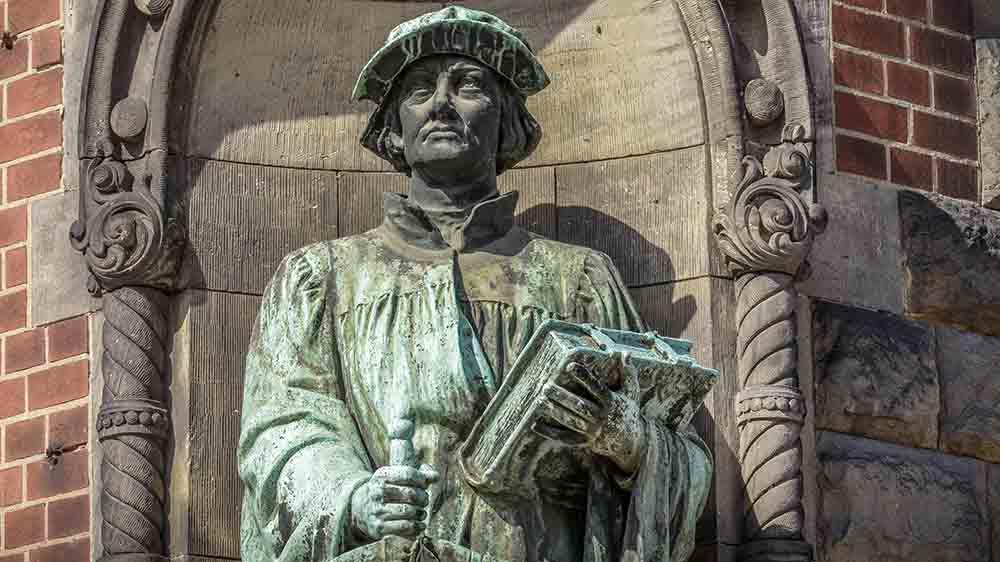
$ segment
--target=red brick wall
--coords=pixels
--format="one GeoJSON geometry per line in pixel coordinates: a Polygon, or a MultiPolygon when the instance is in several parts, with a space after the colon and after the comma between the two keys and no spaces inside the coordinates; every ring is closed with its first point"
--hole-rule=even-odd
{"type": "Polygon", "coordinates": [[[73,562],[89,560],[89,473],[88,430],[89,357],[88,352],[89,319],[85,315],[46,325],[35,325],[31,320],[28,286],[31,280],[29,223],[32,204],[61,190],[62,80],[61,9],[59,0],[0,0],[0,13],[7,36],[0,50],[0,166],[2,173],[2,196],[0,206],[0,418],[0,562],[73,562]]]}
{"type": "Polygon", "coordinates": [[[978,202],[976,105],[974,76],[975,59],[970,0],[833,0],[832,13],[836,166],[837,170],[978,202]]]}

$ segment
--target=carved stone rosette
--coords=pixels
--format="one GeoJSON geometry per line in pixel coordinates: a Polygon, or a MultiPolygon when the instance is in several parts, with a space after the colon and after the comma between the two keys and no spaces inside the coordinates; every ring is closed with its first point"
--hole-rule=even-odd
{"type": "Polygon", "coordinates": [[[802,193],[813,181],[810,145],[802,141],[803,128],[792,123],[784,128],[782,144],[771,148],[762,161],[750,156],[744,158],[744,176],[728,206],[717,214],[712,227],[735,279],[738,323],[737,348],[739,387],[736,404],[740,443],[739,457],[745,492],[742,561],[812,561],[812,552],[803,535],[804,524],[801,429],[805,418],[805,403],[798,386],[795,277],[803,276],[813,237],[825,227],[826,217],[822,207],[806,202],[802,193]]]}
{"type": "Polygon", "coordinates": [[[101,449],[100,543],[105,561],[149,562],[166,560],[166,451],[170,427],[164,388],[170,337],[168,320],[170,297],[184,244],[184,233],[171,216],[162,117],[166,91],[151,83],[151,77],[129,74],[130,70],[149,66],[134,63],[141,50],[119,47],[123,37],[137,30],[153,34],[164,26],[148,26],[148,17],[163,18],[169,11],[172,2],[161,0],[104,0],[96,16],[81,106],[79,216],[70,229],[71,245],[83,254],[89,271],[88,290],[103,297],[104,320],[101,364],[103,380],[103,400],[95,422],[101,449]],[[120,82],[130,81],[136,94],[120,98],[120,82]]]}

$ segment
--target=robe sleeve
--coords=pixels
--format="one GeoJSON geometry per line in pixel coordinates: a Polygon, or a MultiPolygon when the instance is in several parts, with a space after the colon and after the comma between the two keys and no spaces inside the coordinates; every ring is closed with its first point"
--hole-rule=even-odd
{"type": "MultiPolygon", "coordinates": [[[[646,415],[647,446],[641,467],[634,475],[622,475],[613,466],[593,474],[591,483],[590,512],[588,516],[588,546],[584,562],[624,561],[631,562],[685,562],[695,549],[695,526],[707,500],[713,473],[711,453],[697,434],[689,426],[675,431],[658,419],[646,415]],[[608,513],[620,513],[617,517],[608,513]]],[[[606,328],[634,331],[647,330],[630,297],[627,288],[609,257],[595,251],[585,259],[583,277],[577,296],[577,314],[582,321],[606,328]]]]}
{"type": "Polygon", "coordinates": [[[348,525],[351,495],[372,473],[368,457],[352,416],[345,402],[332,314],[335,296],[328,281],[331,260],[327,249],[313,246],[286,257],[266,290],[247,356],[241,429],[237,455],[239,474],[245,485],[240,548],[244,562],[283,562],[328,561],[349,548],[348,525]]]}

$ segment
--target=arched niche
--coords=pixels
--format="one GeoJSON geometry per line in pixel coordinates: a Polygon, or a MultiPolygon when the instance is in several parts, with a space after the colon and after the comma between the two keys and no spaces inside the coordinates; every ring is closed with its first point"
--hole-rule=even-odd
{"type": "MultiPolygon", "coordinates": [[[[131,363],[118,357],[142,352],[160,379],[130,398],[162,405],[171,422],[162,435],[148,435],[151,482],[120,476],[133,465],[115,456],[115,428],[99,426],[107,466],[97,476],[102,492],[95,519],[95,549],[105,556],[141,553],[142,560],[165,556],[195,560],[239,558],[239,486],[233,453],[239,427],[243,359],[263,289],[281,256],[310,242],[359,233],[380,223],[382,192],[405,190],[406,180],[357,143],[371,107],[349,101],[350,91],[358,71],[396,23],[444,5],[437,2],[358,0],[279,2],[261,0],[106,0],[98,3],[81,110],[81,217],[73,236],[101,243],[78,243],[107,302],[133,286],[141,286],[139,316],[163,318],[167,325],[123,346],[105,340],[105,349],[125,371],[131,363]],[[108,200],[136,200],[122,208],[137,236],[115,242],[108,200]],[[121,248],[121,258],[108,263],[108,249],[121,248]]],[[[466,5],[493,12],[524,32],[553,80],[552,86],[527,102],[545,132],[536,154],[501,176],[501,189],[521,191],[517,221],[539,234],[604,250],[616,262],[648,322],[664,334],[694,339],[698,361],[724,372],[696,425],[717,455],[716,491],[699,527],[700,558],[724,558],[740,543],[743,523],[735,415],[735,308],[732,281],[714,237],[712,215],[732,199],[747,138],[774,143],[773,134],[749,129],[740,102],[741,70],[783,83],[805,83],[804,70],[762,71],[776,54],[737,48],[754,42],[732,36],[726,14],[717,0],[486,0],[466,5]]],[[[759,1],[764,18],[747,37],[799,44],[787,1],[759,1]]],[[[786,110],[770,127],[780,130],[787,119],[809,120],[808,106],[787,95],[786,110]]],[[[105,396],[102,412],[121,399],[105,396]]],[[[116,333],[129,340],[128,321],[116,333]]]]}

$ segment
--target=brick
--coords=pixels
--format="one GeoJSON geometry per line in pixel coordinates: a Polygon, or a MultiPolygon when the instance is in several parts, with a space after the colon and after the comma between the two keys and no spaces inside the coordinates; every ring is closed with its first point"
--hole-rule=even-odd
{"type": "Polygon", "coordinates": [[[969,39],[946,34],[930,29],[923,29],[913,28],[910,33],[911,49],[911,57],[916,62],[962,74],[971,76],[975,62],[974,57],[973,42],[969,39]]]}
{"type": "Polygon", "coordinates": [[[8,549],[16,548],[44,541],[44,505],[37,505],[15,511],[10,511],[4,514],[4,547],[8,549]]]}
{"type": "Polygon", "coordinates": [[[89,419],[88,408],[86,405],[54,413],[49,416],[49,436],[47,448],[54,449],[66,449],[86,444],[88,439],[89,419]]]}
{"type": "Polygon", "coordinates": [[[932,22],[934,25],[946,28],[962,33],[971,34],[973,29],[972,6],[970,0],[932,0],[933,4],[932,17],[932,22]]]}
{"type": "Polygon", "coordinates": [[[30,551],[30,562],[85,562],[90,560],[90,547],[88,539],[81,539],[81,540],[43,547],[30,551]]]}
{"type": "Polygon", "coordinates": [[[938,193],[944,195],[979,203],[979,187],[977,171],[975,167],[944,160],[937,159],[937,177],[938,193]]]}
{"type": "Polygon", "coordinates": [[[0,80],[8,78],[26,72],[28,68],[29,41],[27,37],[17,39],[14,44],[12,49],[6,49],[0,48],[0,80]]]}
{"type": "Polygon", "coordinates": [[[8,170],[7,189],[7,201],[11,202],[59,189],[62,172],[62,153],[56,153],[37,158],[11,166],[8,170]]]}
{"type": "Polygon", "coordinates": [[[61,115],[57,110],[12,123],[0,126],[0,138],[5,140],[0,145],[0,163],[9,161],[59,146],[61,142],[61,115]]]}
{"type": "Polygon", "coordinates": [[[4,261],[4,284],[5,288],[9,288],[21,285],[27,283],[27,246],[23,246],[6,251],[4,261]]]}
{"type": "Polygon", "coordinates": [[[45,416],[41,416],[10,424],[4,430],[4,463],[44,453],[46,444],[45,431],[45,416]]]}
{"type": "Polygon", "coordinates": [[[852,5],[872,10],[880,11],[882,8],[882,0],[842,0],[843,3],[852,5]]]}
{"type": "Polygon", "coordinates": [[[21,205],[5,209],[0,209],[0,247],[16,243],[25,241],[27,237],[27,205],[21,205]]]}
{"type": "Polygon", "coordinates": [[[90,499],[88,495],[84,495],[49,503],[48,508],[48,539],[63,538],[89,531],[89,515],[90,499]]]}
{"type": "Polygon", "coordinates": [[[836,143],[837,161],[837,168],[842,171],[880,179],[886,179],[886,150],[885,146],[865,140],[842,135],[838,135],[836,143]]]}
{"type": "Polygon", "coordinates": [[[934,74],[934,106],[940,110],[969,117],[975,117],[977,112],[976,99],[972,80],[955,78],[940,74],[934,74]]]}
{"type": "Polygon", "coordinates": [[[882,61],[876,58],[836,48],[834,58],[834,78],[836,83],[853,89],[875,94],[880,94],[884,92],[885,84],[882,61]]]}
{"type": "Polygon", "coordinates": [[[31,330],[5,337],[5,364],[4,373],[10,373],[41,365],[45,362],[45,331],[41,328],[31,330]]]}
{"type": "Polygon", "coordinates": [[[25,396],[26,390],[24,377],[0,381],[0,418],[6,418],[23,413],[25,410],[25,396]]]}
{"type": "Polygon", "coordinates": [[[921,147],[946,153],[960,158],[977,159],[977,131],[976,126],[953,118],[939,116],[917,111],[914,114],[914,144],[921,147]]]}
{"type": "Polygon", "coordinates": [[[920,21],[926,21],[927,18],[928,0],[887,0],[886,8],[888,13],[896,16],[903,17],[920,21]]]}
{"type": "Polygon", "coordinates": [[[54,69],[22,77],[7,85],[7,117],[12,118],[61,104],[62,95],[62,69],[54,69]]]}
{"type": "Polygon", "coordinates": [[[88,451],[84,449],[78,449],[53,458],[53,461],[41,460],[27,465],[27,497],[28,501],[55,496],[86,488],[89,482],[88,469],[88,451]]]}
{"type": "Polygon", "coordinates": [[[0,332],[4,332],[19,328],[24,327],[26,323],[27,309],[27,293],[24,289],[16,292],[0,295],[0,332]]]}
{"type": "Polygon", "coordinates": [[[61,29],[58,27],[52,27],[36,32],[31,35],[32,48],[31,61],[32,68],[38,69],[53,65],[62,63],[62,44],[61,29]]]}
{"type": "Polygon", "coordinates": [[[920,68],[887,60],[887,95],[899,99],[926,106],[930,106],[931,102],[930,87],[930,73],[920,68]]]}
{"type": "Polygon", "coordinates": [[[88,360],[81,360],[71,363],[52,367],[44,371],[31,374],[28,378],[28,403],[30,411],[51,406],[86,397],[89,389],[88,378],[88,360]]]}
{"type": "Polygon", "coordinates": [[[88,352],[88,332],[89,328],[87,316],[79,316],[52,324],[47,327],[47,333],[49,345],[48,360],[52,362],[88,352]]]}
{"type": "Polygon", "coordinates": [[[56,21],[60,18],[60,0],[8,0],[8,21],[11,30],[18,33],[39,26],[56,21]]]}
{"type": "Polygon", "coordinates": [[[931,190],[933,186],[933,161],[932,157],[915,152],[893,147],[890,151],[890,182],[920,189],[931,190]]]}
{"type": "Polygon", "coordinates": [[[902,142],[906,142],[908,134],[907,108],[880,101],[869,99],[843,92],[837,92],[835,96],[836,126],[864,133],[881,138],[902,142]]]}
{"type": "Polygon", "coordinates": [[[4,470],[0,470],[0,506],[7,507],[22,502],[22,466],[16,466],[4,470]]]}
{"type": "Polygon", "coordinates": [[[832,14],[833,34],[834,41],[869,51],[900,57],[905,56],[905,38],[904,25],[900,22],[876,15],[861,12],[840,6],[834,5],[832,14]]]}

